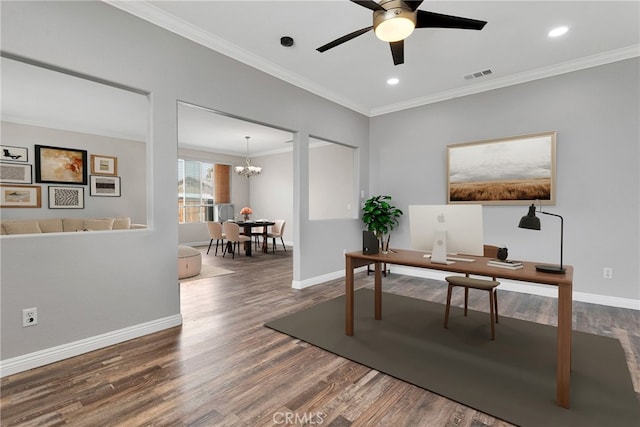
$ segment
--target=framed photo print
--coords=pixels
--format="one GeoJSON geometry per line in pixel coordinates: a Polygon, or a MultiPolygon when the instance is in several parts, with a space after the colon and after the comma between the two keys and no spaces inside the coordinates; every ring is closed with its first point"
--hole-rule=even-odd
{"type": "Polygon", "coordinates": [[[43,183],[78,184],[86,185],[88,176],[87,169],[87,151],[83,150],[37,145],[35,145],[35,151],[36,183],[43,183]]]}
{"type": "Polygon", "coordinates": [[[117,157],[108,156],[100,155],[90,155],[91,170],[91,174],[96,175],[117,176],[117,157]]]}
{"type": "Polygon", "coordinates": [[[84,187],[52,186],[48,187],[49,196],[48,198],[49,202],[48,207],[51,209],[84,209],[84,187]]]}
{"type": "Polygon", "coordinates": [[[120,184],[121,180],[120,177],[98,176],[90,175],[90,196],[111,197],[121,197],[120,184]]]}
{"type": "Polygon", "coordinates": [[[0,208],[41,208],[41,186],[4,185],[0,185],[0,208]]]}
{"type": "Polygon", "coordinates": [[[32,165],[28,164],[10,163],[0,163],[0,182],[5,183],[17,183],[32,184],[32,165]]]}
{"type": "Polygon", "coordinates": [[[21,162],[25,163],[28,162],[28,149],[25,147],[21,147],[4,145],[0,145],[0,160],[4,161],[17,162],[21,162]]]}
{"type": "Polygon", "coordinates": [[[509,205],[529,205],[537,200],[542,204],[551,205],[555,204],[556,153],[556,131],[468,143],[451,145],[447,146],[448,203],[471,203],[509,205]]]}

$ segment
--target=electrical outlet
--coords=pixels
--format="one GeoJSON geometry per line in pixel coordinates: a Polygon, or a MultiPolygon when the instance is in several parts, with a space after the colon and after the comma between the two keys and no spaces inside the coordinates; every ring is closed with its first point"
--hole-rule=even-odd
{"type": "Polygon", "coordinates": [[[613,277],[613,268],[609,267],[605,267],[603,270],[603,278],[608,279],[612,279],[613,277]]]}
{"type": "Polygon", "coordinates": [[[33,308],[23,309],[22,312],[22,325],[23,327],[27,327],[37,325],[37,308],[35,307],[33,308]]]}

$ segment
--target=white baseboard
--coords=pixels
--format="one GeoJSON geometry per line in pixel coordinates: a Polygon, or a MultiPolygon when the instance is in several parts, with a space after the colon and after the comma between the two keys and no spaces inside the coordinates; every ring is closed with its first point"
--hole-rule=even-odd
{"type": "MultiPolygon", "coordinates": [[[[338,279],[345,276],[344,270],[340,270],[334,272],[300,281],[292,281],[292,288],[297,289],[301,289],[316,285],[332,280],[338,279]]],[[[365,271],[366,267],[360,267],[355,270],[355,272],[365,271]]]]}
{"type": "MultiPolygon", "coordinates": [[[[638,300],[578,292],[573,291],[573,300],[576,301],[601,305],[622,308],[631,309],[640,311],[640,300],[638,300]]],[[[501,284],[499,289],[548,297],[557,298],[557,288],[550,286],[530,284],[522,282],[500,280],[501,284]]],[[[444,281],[446,276],[452,273],[446,272],[441,272],[419,268],[390,266],[391,273],[444,281]]],[[[292,287],[296,289],[301,289],[328,281],[337,279],[344,276],[344,271],[340,270],[326,275],[318,276],[302,281],[293,281],[292,287]]],[[[355,271],[363,271],[366,267],[361,267],[355,271]]]]}
{"type": "MultiPolygon", "coordinates": [[[[573,301],[576,301],[595,304],[636,310],[640,310],[640,300],[638,300],[578,292],[573,291],[573,301]]],[[[501,279],[500,289],[529,294],[548,297],[557,298],[557,289],[552,286],[529,284],[523,282],[509,281],[501,279]]],[[[395,267],[391,266],[391,272],[411,276],[428,278],[438,280],[442,280],[451,273],[438,272],[424,269],[416,269],[409,267],[395,267]]]]}
{"type": "Polygon", "coordinates": [[[182,324],[182,317],[179,313],[175,315],[95,336],[73,342],[0,361],[0,377],[3,377],[35,368],[82,354],[122,342],[145,335],[180,325],[182,324]]]}

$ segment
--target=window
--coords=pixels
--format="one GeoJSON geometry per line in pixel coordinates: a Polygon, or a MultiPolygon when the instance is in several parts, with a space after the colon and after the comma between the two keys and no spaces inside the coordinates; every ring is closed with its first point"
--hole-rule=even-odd
{"type": "Polygon", "coordinates": [[[186,223],[203,222],[213,220],[214,200],[214,176],[213,172],[215,164],[194,160],[178,159],[178,195],[179,223],[186,223]]]}

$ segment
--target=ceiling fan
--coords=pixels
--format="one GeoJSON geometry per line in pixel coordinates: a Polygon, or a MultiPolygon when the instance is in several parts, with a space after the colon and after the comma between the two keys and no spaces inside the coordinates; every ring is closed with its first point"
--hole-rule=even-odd
{"type": "Polygon", "coordinates": [[[415,28],[449,28],[481,30],[487,22],[473,19],[435,13],[421,10],[417,10],[423,1],[393,0],[382,0],[378,3],[372,0],[358,1],[350,0],[354,3],[373,11],[373,25],[353,32],[315,49],[319,52],[323,52],[364,34],[373,29],[378,38],[390,44],[394,65],[404,64],[404,39],[410,35],[415,28]]]}

